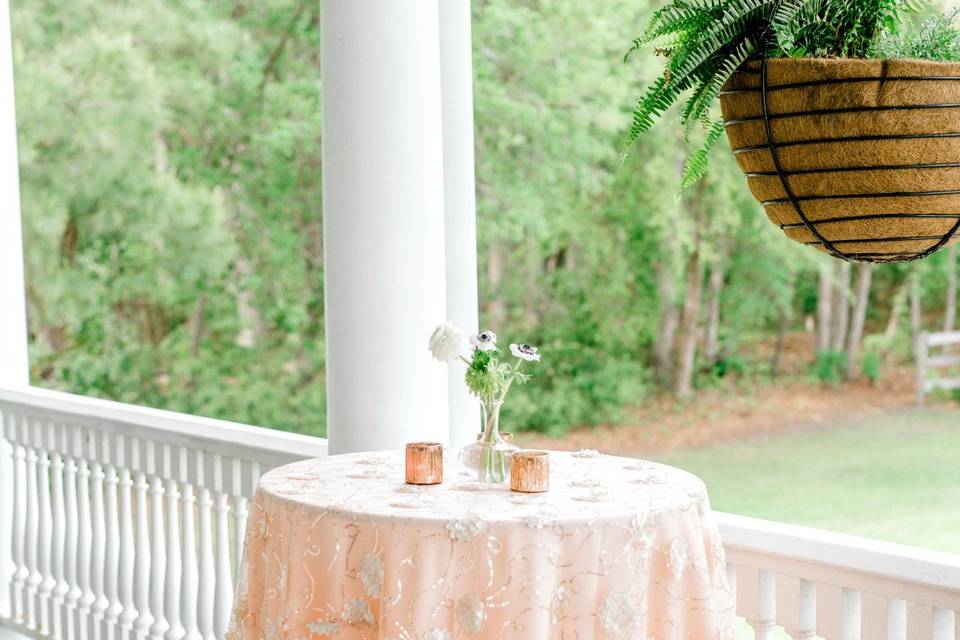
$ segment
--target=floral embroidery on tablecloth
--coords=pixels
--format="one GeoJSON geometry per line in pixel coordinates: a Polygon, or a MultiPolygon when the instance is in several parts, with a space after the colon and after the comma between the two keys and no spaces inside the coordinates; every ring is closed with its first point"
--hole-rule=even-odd
{"type": "Polygon", "coordinates": [[[605,600],[600,615],[600,621],[604,630],[615,637],[633,640],[641,637],[646,625],[645,612],[638,598],[629,591],[617,591],[609,594],[605,600]]]}
{"type": "Polygon", "coordinates": [[[318,635],[325,635],[329,636],[340,633],[341,627],[339,623],[322,620],[307,625],[307,629],[313,634],[318,635]]]}
{"type": "Polygon", "coordinates": [[[630,540],[633,547],[641,551],[647,551],[653,542],[656,529],[658,525],[658,520],[655,515],[649,512],[635,515],[631,523],[631,536],[630,540]]]}
{"type": "Polygon", "coordinates": [[[355,598],[347,601],[344,605],[341,615],[341,619],[345,622],[352,625],[366,624],[372,626],[374,622],[374,616],[369,604],[366,600],[359,598],[355,598]]]}
{"type": "Polygon", "coordinates": [[[576,493],[570,497],[574,500],[584,502],[605,502],[611,500],[612,494],[610,490],[606,488],[600,487],[576,493]]]}
{"type": "Polygon", "coordinates": [[[360,567],[359,576],[366,592],[370,597],[377,598],[381,596],[383,577],[384,573],[382,563],[379,557],[373,554],[366,554],[363,559],[360,567]]]}
{"type": "Polygon", "coordinates": [[[471,514],[461,518],[447,521],[446,528],[451,538],[460,542],[468,542],[485,530],[485,524],[475,515],[471,514]]]}
{"type": "Polygon", "coordinates": [[[674,539],[671,543],[669,548],[668,563],[675,581],[679,582],[687,565],[689,560],[687,550],[683,542],[679,539],[674,539]]]}
{"type": "Polygon", "coordinates": [[[471,595],[466,595],[457,600],[456,611],[456,615],[458,626],[470,636],[476,636],[482,631],[486,620],[486,615],[483,603],[478,597],[471,595]]]}
{"type": "Polygon", "coordinates": [[[576,458],[596,458],[602,455],[597,449],[582,448],[575,452],[569,455],[576,458]]]}
{"type": "Polygon", "coordinates": [[[569,598],[566,587],[561,584],[556,587],[551,602],[550,612],[552,625],[560,622],[565,616],[569,598]]]}

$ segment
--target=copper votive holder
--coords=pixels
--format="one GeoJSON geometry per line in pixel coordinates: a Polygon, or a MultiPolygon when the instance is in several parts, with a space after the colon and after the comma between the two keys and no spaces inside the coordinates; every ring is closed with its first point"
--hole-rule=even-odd
{"type": "Polygon", "coordinates": [[[422,485],[440,484],[443,480],[443,451],[442,444],[437,442],[415,442],[406,444],[405,457],[405,480],[407,484],[422,485]]]}
{"type": "Polygon", "coordinates": [[[549,491],[549,454],[545,451],[522,450],[514,453],[512,458],[511,473],[511,490],[516,492],[533,493],[549,491]]]}

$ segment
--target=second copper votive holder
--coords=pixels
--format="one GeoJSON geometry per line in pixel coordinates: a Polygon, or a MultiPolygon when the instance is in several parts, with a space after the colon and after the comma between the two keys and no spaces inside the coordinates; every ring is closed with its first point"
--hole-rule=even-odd
{"type": "Polygon", "coordinates": [[[549,455],[547,451],[522,450],[513,453],[511,468],[511,491],[527,493],[535,493],[549,491],[549,455]]]}
{"type": "Polygon", "coordinates": [[[440,442],[415,442],[406,444],[405,457],[405,480],[407,484],[422,485],[431,485],[443,483],[443,448],[440,442]]]}

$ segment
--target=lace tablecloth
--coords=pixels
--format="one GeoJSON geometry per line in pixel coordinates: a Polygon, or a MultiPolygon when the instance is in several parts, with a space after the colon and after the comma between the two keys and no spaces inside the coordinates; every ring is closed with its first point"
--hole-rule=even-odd
{"type": "Polygon", "coordinates": [[[532,639],[720,640],[734,637],[733,606],[724,568],[724,555],[703,483],[689,472],[653,463],[586,452],[551,454],[551,491],[541,494],[512,494],[507,486],[492,488],[477,485],[458,464],[447,462],[443,485],[419,487],[404,484],[403,452],[352,454],[291,464],[264,475],[251,509],[229,640],[329,638],[409,640],[532,639]]]}

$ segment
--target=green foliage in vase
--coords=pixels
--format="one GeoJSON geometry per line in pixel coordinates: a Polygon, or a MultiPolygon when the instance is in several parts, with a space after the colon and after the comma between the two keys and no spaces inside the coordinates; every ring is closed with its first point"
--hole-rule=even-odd
{"type": "Polygon", "coordinates": [[[739,67],[751,58],[764,53],[769,57],[867,57],[877,38],[897,32],[904,11],[912,8],[912,0],[673,0],[653,14],[642,35],[634,40],[626,56],[648,47],[665,59],[665,70],[649,86],[636,105],[627,141],[628,148],[672,106],[679,103],[679,120],[685,129],[702,124],[708,131],[701,147],[687,159],[681,184],[684,188],[697,181],[706,171],[709,152],[722,135],[722,122],[712,113],[722,86],[739,67]]]}

